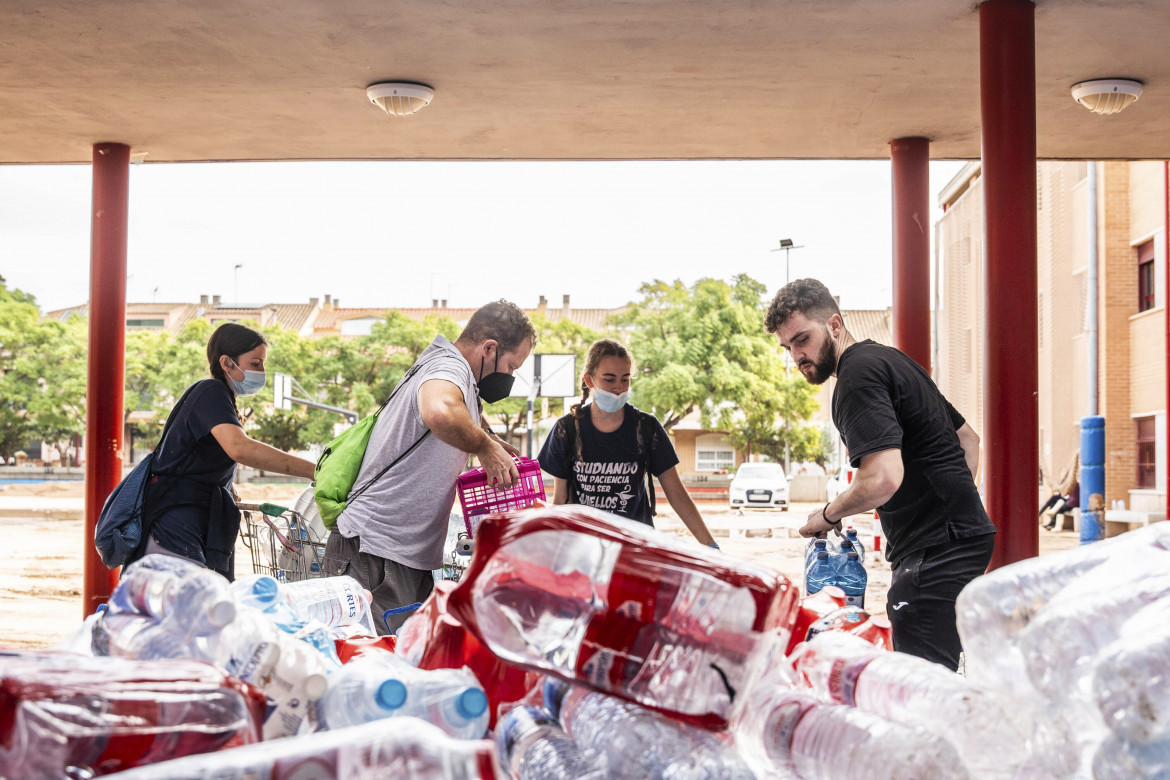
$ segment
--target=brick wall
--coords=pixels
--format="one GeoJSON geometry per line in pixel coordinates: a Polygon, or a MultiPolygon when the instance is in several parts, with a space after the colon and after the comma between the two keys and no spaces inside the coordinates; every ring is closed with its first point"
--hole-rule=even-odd
{"type": "Polygon", "coordinates": [[[1131,420],[1131,337],[1130,318],[1137,313],[1137,288],[1136,255],[1131,243],[1129,162],[1105,162],[1099,164],[1099,350],[1099,411],[1106,419],[1105,455],[1106,465],[1106,505],[1123,498],[1128,502],[1128,491],[1134,487],[1136,462],[1133,426],[1131,420]]]}

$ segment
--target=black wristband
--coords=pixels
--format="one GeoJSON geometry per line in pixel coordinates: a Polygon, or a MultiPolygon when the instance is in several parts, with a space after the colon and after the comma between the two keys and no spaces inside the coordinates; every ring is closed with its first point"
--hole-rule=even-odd
{"type": "Polygon", "coordinates": [[[827,523],[834,526],[840,525],[842,519],[839,519],[836,521],[829,520],[827,516],[827,509],[831,502],[832,501],[828,501],[822,511],[822,517],[825,521],[827,523]]]}

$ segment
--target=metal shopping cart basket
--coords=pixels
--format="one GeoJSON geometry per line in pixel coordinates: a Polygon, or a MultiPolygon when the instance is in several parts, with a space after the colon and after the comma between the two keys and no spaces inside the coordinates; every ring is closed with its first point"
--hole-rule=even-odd
{"type": "Polygon", "coordinates": [[[293,582],[322,576],[325,545],[328,532],[296,508],[296,504],[291,508],[269,503],[255,504],[240,503],[241,517],[241,541],[250,551],[254,573],[271,575],[281,582],[293,582]]]}

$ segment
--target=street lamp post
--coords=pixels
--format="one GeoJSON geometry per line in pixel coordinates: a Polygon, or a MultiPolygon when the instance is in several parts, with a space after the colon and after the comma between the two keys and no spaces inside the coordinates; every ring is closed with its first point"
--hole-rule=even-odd
{"type": "Polygon", "coordinates": [[[790,252],[795,249],[805,248],[803,245],[795,245],[791,238],[780,239],[779,247],[770,251],[776,252],[784,250],[786,258],[786,285],[790,280],[790,252]]]}

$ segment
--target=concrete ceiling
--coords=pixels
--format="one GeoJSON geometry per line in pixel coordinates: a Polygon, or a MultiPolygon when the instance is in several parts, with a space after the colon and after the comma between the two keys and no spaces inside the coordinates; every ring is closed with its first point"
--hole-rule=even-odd
{"type": "MultiPolygon", "coordinates": [[[[927,135],[935,159],[970,159],[979,157],[979,13],[973,0],[744,0],[230,0],[5,0],[0,37],[0,163],[89,163],[93,142],[125,142],[149,161],[368,159],[519,159],[888,158],[891,137],[927,135]],[[394,79],[424,82],[437,90],[433,104],[412,118],[389,118],[364,98],[367,84],[394,79]]],[[[1038,153],[1042,158],[1170,158],[1170,3],[1165,0],[1041,0],[1036,9],[1038,153]],[[1147,84],[1143,97],[1120,116],[1100,117],[1075,104],[1068,91],[1076,81],[1107,77],[1135,77],[1147,84]]]]}

